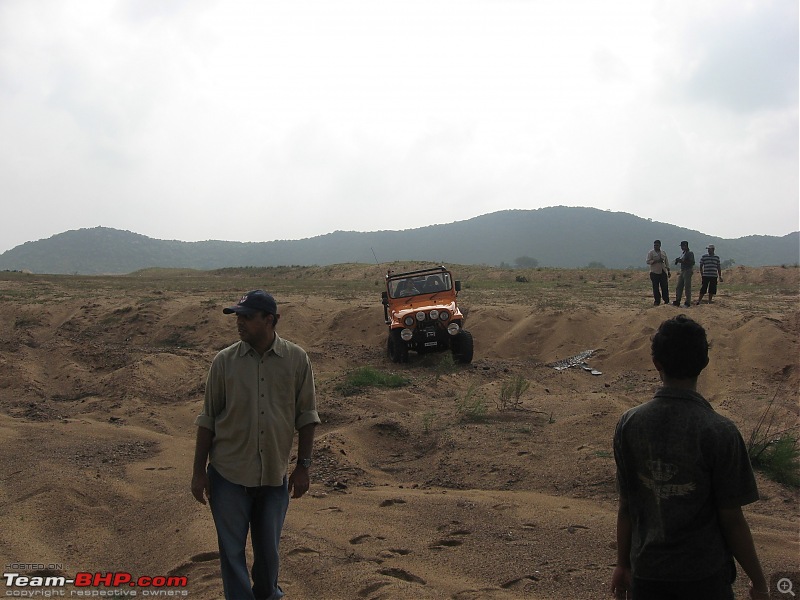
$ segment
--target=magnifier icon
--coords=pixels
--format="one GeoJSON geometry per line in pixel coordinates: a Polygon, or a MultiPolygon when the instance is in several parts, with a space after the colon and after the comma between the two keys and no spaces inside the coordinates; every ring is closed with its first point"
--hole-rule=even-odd
{"type": "Polygon", "coordinates": [[[793,598],[797,595],[793,592],[793,582],[788,578],[782,578],[778,580],[776,587],[778,591],[782,594],[790,594],[793,598]]]}

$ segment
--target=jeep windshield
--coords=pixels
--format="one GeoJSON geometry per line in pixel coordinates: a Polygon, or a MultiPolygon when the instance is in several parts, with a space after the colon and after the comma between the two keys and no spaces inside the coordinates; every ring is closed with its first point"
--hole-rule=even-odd
{"type": "Polygon", "coordinates": [[[450,274],[446,272],[437,273],[428,275],[418,275],[392,280],[390,280],[388,286],[391,298],[399,298],[418,295],[432,294],[451,289],[452,285],[450,274]]]}

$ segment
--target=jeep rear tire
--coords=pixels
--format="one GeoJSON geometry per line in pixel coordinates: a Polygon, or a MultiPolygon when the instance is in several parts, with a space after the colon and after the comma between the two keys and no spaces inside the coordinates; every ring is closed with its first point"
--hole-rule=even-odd
{"type": "Polygon", "coordinates": [[[407,343],[402,340],[399,329],[395,329],[390,331],[387,343],[388,353],[391,360],[396,363],[404,363],[408,361],[408,348],[407,343]]]}
{"type": "Polygon", "coordinates": [[[473,339],[471,333],[462,329],[455,337],[452,341],[452,353],[454,361],[461,364],[468,364],[472,362],[474,348],[473,339]]]}

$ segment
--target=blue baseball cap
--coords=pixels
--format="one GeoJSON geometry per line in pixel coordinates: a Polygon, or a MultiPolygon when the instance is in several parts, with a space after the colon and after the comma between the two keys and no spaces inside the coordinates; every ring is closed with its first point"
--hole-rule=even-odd
{"type": "Polygon", "coordinates": [[[236,305],[222,309],[224,314],[239,314],[248,315],[263,311],[275,315],[277,314],[277,306],[276,302],[272,296],[263,290],[252,290],[243,295],[236,305]]]}

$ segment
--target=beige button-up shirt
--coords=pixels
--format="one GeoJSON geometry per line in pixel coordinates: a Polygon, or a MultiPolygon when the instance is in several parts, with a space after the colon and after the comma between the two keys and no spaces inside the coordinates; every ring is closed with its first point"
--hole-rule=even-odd
{"type": "Polygon", "coordinates": [[[664,272],[669,269],[668,262],[668,258],[666,252],[662,251],[658,252],[654,250],[650,250],[647,256],[646,262],[650,267],[650,272],[657,274],[664,272]]]}
{"type": "Polygon", "coordinates": [[[272,345],[262,357],[246,342],[240,341],[219,352],[212,363],[207,378],[203,410],[194,423],[214,432],[209,461],[222,476],[233,483],[249,487],[281,485],[286,474],[295,430],[320,421],[316,408],[315,388],[311,363],[305,351],[295,344],[276,335],[272,345]]]}

